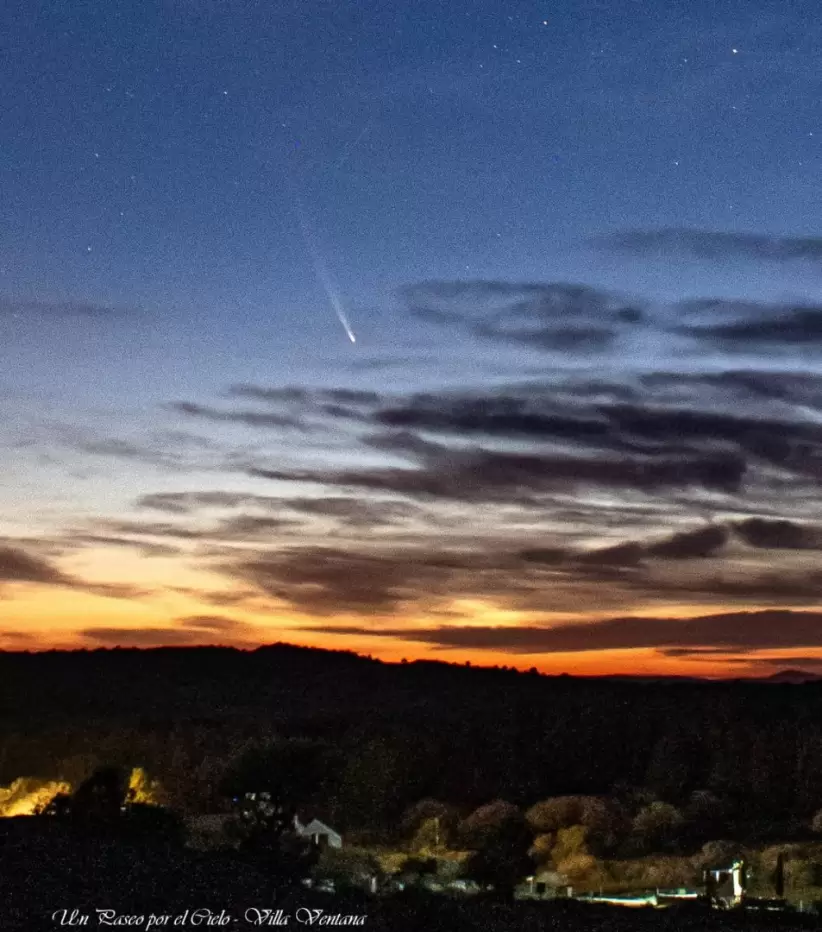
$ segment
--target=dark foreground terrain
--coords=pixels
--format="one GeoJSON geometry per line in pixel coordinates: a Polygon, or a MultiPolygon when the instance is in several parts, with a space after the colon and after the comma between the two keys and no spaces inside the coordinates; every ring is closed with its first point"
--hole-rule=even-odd
{"type": "Polygon", "coordinates": [[[585,931],[590,930],[650,930],[688,932],[699,930],[819,928],[819,919],[806,915],[720,913],[693,906],[663,910],[639,910],[563,901],[501,903],[479,898],[454,899],[418,891],[377,898],[355,890],[337,894],[290,888],[279,890],[263,865],[232,854],[204,854],[162,845],[134,845],[112,840],[80,839],[56,830],[51,836],[23,839],[5,838],[0,849],[1,898],[0,903],[0,928],[5,932],[52,930],[59,928],[257,928],[358,927],[380,932],[461,932],[523,930],[585,931]]]}
{"type": "MultiPolygon", "coordinates": [[[[291,811],[309,808],[346,836],[345,851],[373,842],[410,856],[424,849],[420,820],[408,822],[408,812],[433,813],[437,843],[483,854],[471,871],[493,867],[520,880],[540,865],[558,869],[578,887],[603,885],[607,865],[640,863],[658,875],[649,886],[693,884],[707,856],[727,858],[743,843],[765,852],[754,867],[768,889],[777,854],[785,860],[786,894],[820,887],[822,858],[803,848],[822,836],[822,684],[590,680],[432,663],[387,664],[351,654],[276,645],[250,652],[218,648],[0,654],[0,788],[21,779],[66,781],[75,791],[66,802],[80,825],[80,802],[91,811],[107,797],[80,799],[98,767],[145,768],[161,789],[165,810],[147,814],[153,824],[223,811],[236,794],[222,785],[255,748],[316,750],[326,755],[316,785],[300,767],[282,784],[283,767],[269,767],[249,789],[271,791],[291,811]],[[688,876],[659,879],[661,871],[686,862],[688,876]]],[[[65,830],[65,817],[38,821],[0,820],[0,932],[63,928],[217,928],[354,926],[378,930],[652,929],[811,928],[820,924],[810,915],[724,914],[678,909],[644,911],[571,902],[503,903],[414,893],[373,899],[356,892],[334,895],[292,888],[277,879],[283,867],[247,852],[195,853],[159,830],[139,843],[124,839],[119,796],[109,837],[91,837],[65,830]],[[361,923],[322,921],[334,915],[365,917],[361,923]]]]}

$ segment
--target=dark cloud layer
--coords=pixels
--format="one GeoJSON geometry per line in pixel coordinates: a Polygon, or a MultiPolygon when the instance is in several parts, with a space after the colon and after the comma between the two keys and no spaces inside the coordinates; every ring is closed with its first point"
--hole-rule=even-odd
{"type": "MultiPolygon", "coordinates": [[[[223,564],[221,569],[244,586],[253,585],[264,595],[273,597],[303,611],[318,614],[381,614],[428,606],[454,598],[487,596],[505,607],[536,611],[551,610],[561,597],[560,590],[595,588],[605,581],[628,601],[635,601],[638,593],[688,592],[695,596],[724,588],[728,597],[733,598],[734,580],[705,577],[695,586],[692,578],[676,579],[669,565],[716,559],[729,537],[729,529],[716,525],[679,532],[647,541],[625,541],[609,547],[578,549],[557,545],[522,549],[466,538],[449,545],[431,543],[426,547],[407,543],[370,546],[367,540],[347,548],[303,545],[257,551],[223,564]]],[[[748,591],[777,586],[795,593],[802,591],[797,579],[760,580],[748,577],[748,591]]],[[[820,580],[807,578],[804,585],[821,593],[820,580]]],[[[736,595],[741,596],[747,581],[739,580],[736,595]]]]}
{"type": "Polygon", "coordinates": [[[495,627],[480,626],[396,627],[388,628],[344,627],[314,627],[313,630],[413,641],[430,644],[443,648],[487,649],[527,654],[546,653],[572,653],[586,651],[649,648],[660,650],[704,649],[709,648],[731,652],[748,652],[767,649],[803,648],[822,648],[822,612],[773,611],[725,613],[680,620],[628,617],[545,626],[495,627]]]}
{"type": "Polygon", "coordinates": [[[545,494],[597,485],[617,489],[657,490],[696,487],[730,493],[738,489],[746,470],[745,460],[734,454],[712,453],[675,458],[579,457],[532,453],[508,453],[478,448],[470,451],[450,451],[438,457],[431,457],[417,469],[384,469],[320,472],[271,470],[254,467],[247,472],[254,477],[282,480],[307,481],[353,489],[359,488],[420,498],[451,499],[458,501],[496,501],[526,504],[545,494]]]}
{"type": "Polygon", "coordinates": [[[789,465],[793,459],[798,467],[810,448],[822,447],[822,426],[802,420],[767,418],[668,405],[602,404],[564,402],[556,397],[517,395],[513,390],[506,393],[479,395],[432,395],[414,396],[403,404],[387,405],[377,410],[372,419],[379,424],[404,430],[413,429],[462,435],[476,435],[568,444],[623,453],[704,453],[710,443],[717,451],[733,445],[740,454],[746,454],[780,465],[789,465]]]}
{"type": "Polygon", "coordinates": [[[360,437],[361,444],[412,461],[417,468],[289,470],[257,464],[249,469],[252,476],[310,481],[342,487],[376,490],[408,496],[480,500],[518,497],[592,484],[615,489],[701,488],[735,495],[751,477],[761,477],[765,465],[816,483],[822,475],[822,424],[807,417],[807,406],[822,402],[822,387],[791,374],[730,372],[702,377],[645,376],[632,392],[645,403],[599,402],[607,386],[588,386],[588,392],[512,385],[488,391],[430,393],[374,400],[371,394],[356,411],[357,419],[380,430],[360,437]],[[498,446],[510,440],[529,445],[518,451],[498,446]],[[763,396],[774,400],[766,417],[762,412],[763,396]],[[483,445],[466,446],[467,438],[477,438],[483,445]],[[723,392],[722,405],[716,406],[716,395],[723,392]]]}
{"type": "MultiPolygon", "coordinates": [[[[751,352],[761,348],[790,350],[793,346],[816,347],[822,338],[822,310],[819,306],[745,301],[723,298],[711,298],[683,301],[652,311],[637,302],[581,284],[523,284],[489,281],[467,282],[428,282],[402,288],[400,296],[412,314],[442,326],[462,329],[482,338],[523,344],[533,349],[553,352],[569,358],[618,352],[620,345],[614,342],[621,335],[629,337],[642,327],[664,343],[675,334],[684,335],[726,353],[751,352]]],[[[822,240],[772,240],[766,237],[737,237],[732,234],[668,234],[637,234],[625,241],[642,250],[688,255],[691,248],[701,255],[742,255],[773,247],[771,258],[810,258],[822,240]],[[703,253],[699,253],[699,243],[706,245],[703,253]]]]}
{"type": "Polygon", "coordinates": [[[696,530],[677,533],[667,539],[647,546],[646,551],[649,556],[666,559],[681,559],[706,558],[715,554],[727,541],[729,534],[728,529],[718,526],[714,526],[696,530]]]}
{"type": "Polygon", "coordinates": [[[643,310],[625,299],[582,284],[558,283],[513,283],[497,281],[449,282],[431,281],[405,287],[400,294],[412,314],[437,324],[462,326],[478,336],[499,341],[521,343],[536,349],[566,352],[597,352],[606,350],[620,330],[640,323],[643,319],[643,310]]]}
{"type": "MultiPolygon", "coordinates": [[[[222,549],[208,554],[234,582],[307,614],[381,616],[447,610],[456,598],[475,598],[518,612],[586,611],[671,603],[812,606],[822,598],[822,574],[810,565],[789,561],[789,552],[816,550],[822,509],[794,517],[822,478],[822,381],[811,373],[731,369],[715,372],[650,372],[624,378],[570,372],[495,386],[410,393],[236,385],[231,395],[256,401],[275,416],[298,416],[332,431],[339,426],[349,445],[344,459],[310,457],[290,462],[258,456],[243,470],[250,478],[272,481],[254,493],[178,493],[145,497],[139,504],[191,519],[200,510],[223,507],[304,521],[302,538],[271,521],[268,537],[254,536],[259,520],[237,514],[234,541],[246,543],[244,551],[233,550],[231,529],[222,518],[222,549]],[[320,536],[314,518],[335,520],[334,545],[320,536]]],[[[477,293],[507,309],[511,295],[506,286],[482,287],[477,293]]],[[[713,302],[693,302],[692,314],[714,314],[713,302]]],[[[733,314],[755,313],[752,308],[734,305],[733,314]]],[[[537,301],[541,291],[525,289],[526,297],[537,301]]]]}
{"type": "Polygon", "coordinates": [[[787,550],[822,550],[822,528],[810,526],[787,520],[750,518],[735,524],[734,531],[751,546],[762,549],[787,550]]]}
{"type": "MultiPolygon", "coordinates": [[[[461,598],[529,614],[534,621],[522,629],[416,629],[415,636],[433,644],[519,651],[654,646],[666,651],[744,650],[744,629],[752,644],[763,638],[754,615],[713,615],[715,640],[694,623],[616,617],[638,606],[695,605],[817,606],[822,598],[822,572],[813,565],[813,552],[822,549],[822,508],[815,505],[822,476],[822,377],[815,372],[756,366],[755,352],[813,347],[822,333],[819,307],[709,297],[669,304],[643,303],[576,283],[432,282],[407,287],[401,296],[412,313],[453,331],[495,341],[561,353],[561,360],[543,356],[517,379],[504,369],[473,384],[406,393],[388,382],[379,387],[236,384],[226,389],[219,407],[186,400],[170,406],[175,412],[200,421],[267,429],[261,445],[239,451],[221,467],[239,473],[243,491],[215,488],[145,492],[135,504],[146,520],[103,521],[83,530],[82,542],[133,546],[152,556],[176,548],[243,591],[238,604],[292,609],[310,615],[397,619],[383,634],[400,637],[401,618],[453,612],[461,598]],[[535,620],[554,613],[610,613],[612,622],[545,628],[535,620]],[[659,339],[674,353],[649,355],[661,365],[649,370],[644,349],[659,339]],[[731,355],[741,348],[753,354],[742,369],[731,355]],[[665,640],[673,630],[685,640],[665,640]],[[724,353],[727,369],[715,368],[724,353]],[[712,365],[700,369],[702,353],[712,365]]],[[[784,242],[744,237],[736,243],[703,240],[705,249],[733,248],[796,257],[784,242]]],[[[141,451],[109,442],[107,453],[136,459],[141,451]]],[[[233,594],[216,594],[211,605],[232,604],[233,594]]],[[[54,570],[46,564],[27,568],[30,574],[54,570]]],[[[157,632],[132,635],[149,643],[157,632]]]]}
{"type": "Polygon", "coordinates": [[[754,347],[781,346],[817,346],[822,340],[822,307],[777,307],[768,319],[743,320],[706,326],[695,326],[680,328],[680,332],[704,341],[709,340],[720,346],[727,352],[748,352],[754,347]]]}
{"type": "Polygon", "coordinates": [[[290,603],[293,607],[315,614],[372,613],[396,611],[404,605],[419,601],[431,587],[453,576],[448,568],[439,567],[435,559],[420,553],[382,554],[318,547],[310,547],[265,554],[235,564],[231,570],[240,580],[254,585],[266,594],[290,603]]]}

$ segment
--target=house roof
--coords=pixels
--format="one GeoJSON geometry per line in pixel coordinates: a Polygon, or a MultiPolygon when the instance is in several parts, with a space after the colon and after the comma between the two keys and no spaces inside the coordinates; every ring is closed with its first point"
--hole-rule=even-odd
{"type": "Polygon", "coordinates": [[[299,822],[299,830],[304,834],[321,834],[332,835],[338,837],[342,837],[335,830],[318,819],[315,818],[307,823],[299,822]]]}

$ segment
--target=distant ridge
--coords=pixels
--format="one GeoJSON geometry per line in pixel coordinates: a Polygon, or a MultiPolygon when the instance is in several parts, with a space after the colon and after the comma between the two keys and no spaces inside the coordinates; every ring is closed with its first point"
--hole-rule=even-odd
{"type": "Polygon", "coordinates": [[[774,673],[766,677],[759,678],[761,682],[803,684],[801,683],[822,681],[822,674],[796,669],[786,669],[774,673]]]}

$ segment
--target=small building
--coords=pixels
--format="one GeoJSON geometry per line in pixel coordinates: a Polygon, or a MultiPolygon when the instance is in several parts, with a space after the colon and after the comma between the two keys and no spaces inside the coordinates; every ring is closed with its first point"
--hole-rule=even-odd
{"type": "Polygon", "coordinates": [[[342,848],[342,837],[328,825],[315,818],[304,824],[295,815],[294,824],[295,830],[299,836],[311,839],[312,843],[320,849],[331,848],[342,848]]]}
{"type": "Polygon", "coordinates": [[[741,858],[730,863],[706,868],[703,873],[706,895],[712,906],[720,908],[732,908],[742,905],[746,893],[747,883],[747,874],[745,862],[741,858]]]}
{"type": "Polygon", "coordinates": [[[559,889],[564,886],[562,878],[556,871],[543,870],[525,878],[518,887],[515,895],[519,898],[537,899],[557,897],[559,889]]]}

